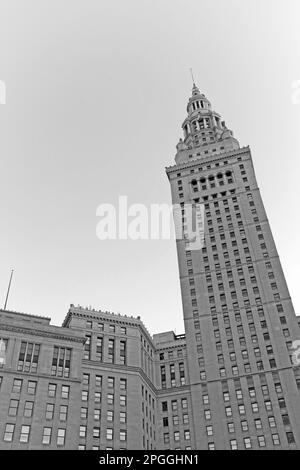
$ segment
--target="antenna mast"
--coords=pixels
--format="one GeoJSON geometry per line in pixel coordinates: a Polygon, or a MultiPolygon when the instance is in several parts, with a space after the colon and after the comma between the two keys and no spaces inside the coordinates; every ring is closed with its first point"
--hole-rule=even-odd
{"type": "Polygon", "coordinates": [[[4,310],[6,310],[7,303],[9,295],[12,279],[14,271],[15,270],[11,270],[10,278],[7,292],[4,306],[4,310]]]}

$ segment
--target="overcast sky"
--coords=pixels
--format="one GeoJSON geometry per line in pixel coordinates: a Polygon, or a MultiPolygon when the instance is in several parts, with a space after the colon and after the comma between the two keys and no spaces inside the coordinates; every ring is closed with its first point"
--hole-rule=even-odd
{"type": "Polygon", "coordinates": [[[178,333],[183,333],[182,311],[175,241],[100,241],[96,236],[96,208],[103,202],[116,204],[119,195],[127,195],[129,203],[170,203],[170,189],[164,168],[174,163],[175,146],[181,136],[181,124],[186,115],[186,104],[192,90],[189,68],[193,67],[196,82],[232,130],[242,146],[250,144],[259,185],[296,310],[300,314],[299,180],[300,140],[299,135],[300,105],[293,97],[293,84],[300,79],[300,0],[218,0],[117,0],[47,0],[0,0],[0,80],[5,81],[7,89],[6,105],[0,105],[0,303],[4,303],[10,268],[16,269],[8,306],[13,310],[52,317],[52,323],[61,324],[70,302],[141,317],[151,333],[173,329],[178,333]]]}

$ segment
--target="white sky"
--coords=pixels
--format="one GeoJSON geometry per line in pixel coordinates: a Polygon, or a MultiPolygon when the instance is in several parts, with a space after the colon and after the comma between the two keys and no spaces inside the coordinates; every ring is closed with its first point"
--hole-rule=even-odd
{"type": "Polygon", "coordinates": [[[184,0],[83,0],[25,0],[1,0],[0,5],[0,79],[6,82],[8,103],[0,106],[0,303],[4,302],[10,268],[16,269],[8,307],[14,310],[50,316],[54,324],[61,324],[70,302],[141,317],[152,333],[172,329],[181,334],[183,327],[175,241],[101,241],[96,238],[96,207],[103,202],[116,203],[119,195],[127,195],[130,203],[170,203],[170,187],[163,168],[174,163],[175,146],[181,136],[181,124],[186,114],[186,103],[191,91],[189,68],[193,67],[196,82],[222,116],[242,145],[250,145],[260,188],[296,310],[300,314],[299,263],[299,133],[300,105],[292,101],[293,83],[300,79],[300,0],[228,0],[224,1],[184,0]]]}

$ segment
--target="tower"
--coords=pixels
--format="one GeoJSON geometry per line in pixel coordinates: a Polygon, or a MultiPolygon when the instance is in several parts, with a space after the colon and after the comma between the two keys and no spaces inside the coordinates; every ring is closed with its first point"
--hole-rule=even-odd
{"type": "Polygon", "coordinates": [[[173,204],[180,205],[183,229],[188,223],[185,210],[188,204],[201,208],[204,215],[204,245],[194,249],[187,237],[177,240],[177,248],[187,349],[188,367],[191,391],[192,410],[196,449],[219,449],[300,448],[300,370],[293,362],[293,341],[299,338],[299,329],[290,296],[257,183],[249,147],[241,147],[218,113],[213,110],[210,102],[194,83],[187,107],[187,116],[182,125],[183,137],[177,145],[176,164],[166,169],[171,187],[173,204]]]}

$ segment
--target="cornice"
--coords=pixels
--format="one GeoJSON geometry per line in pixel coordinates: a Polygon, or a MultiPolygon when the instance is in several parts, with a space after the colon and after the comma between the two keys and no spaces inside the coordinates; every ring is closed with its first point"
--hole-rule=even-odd
{"type": "Polygon", "coordinates": [[[172,165],[164,168],[167,174],[168,174],[178,170],[187,169],[191,168],[199,164],[203,164],[220,161],[226,158],[233,157],[237,155],[249,153],[251,147],[247,146],[236,150],[232,150],[228,152],[220,153],[215,155],[211,155],[206,157],[199,157],[183,163],[176,165],[172,165]]]}
{"type": "Polygon", "coordinates": [[[83,337],[72,335],[66,335],[62,333],[42,330],[35,328],[28,328],[21,326],[4,324],[0,322],[0,330],[13,332],[15,333],[26,334],[34,336],[38,336],[42,337],[55,339],[73,342],[80,343],[84,344],[86,339],[83,337]]]}

